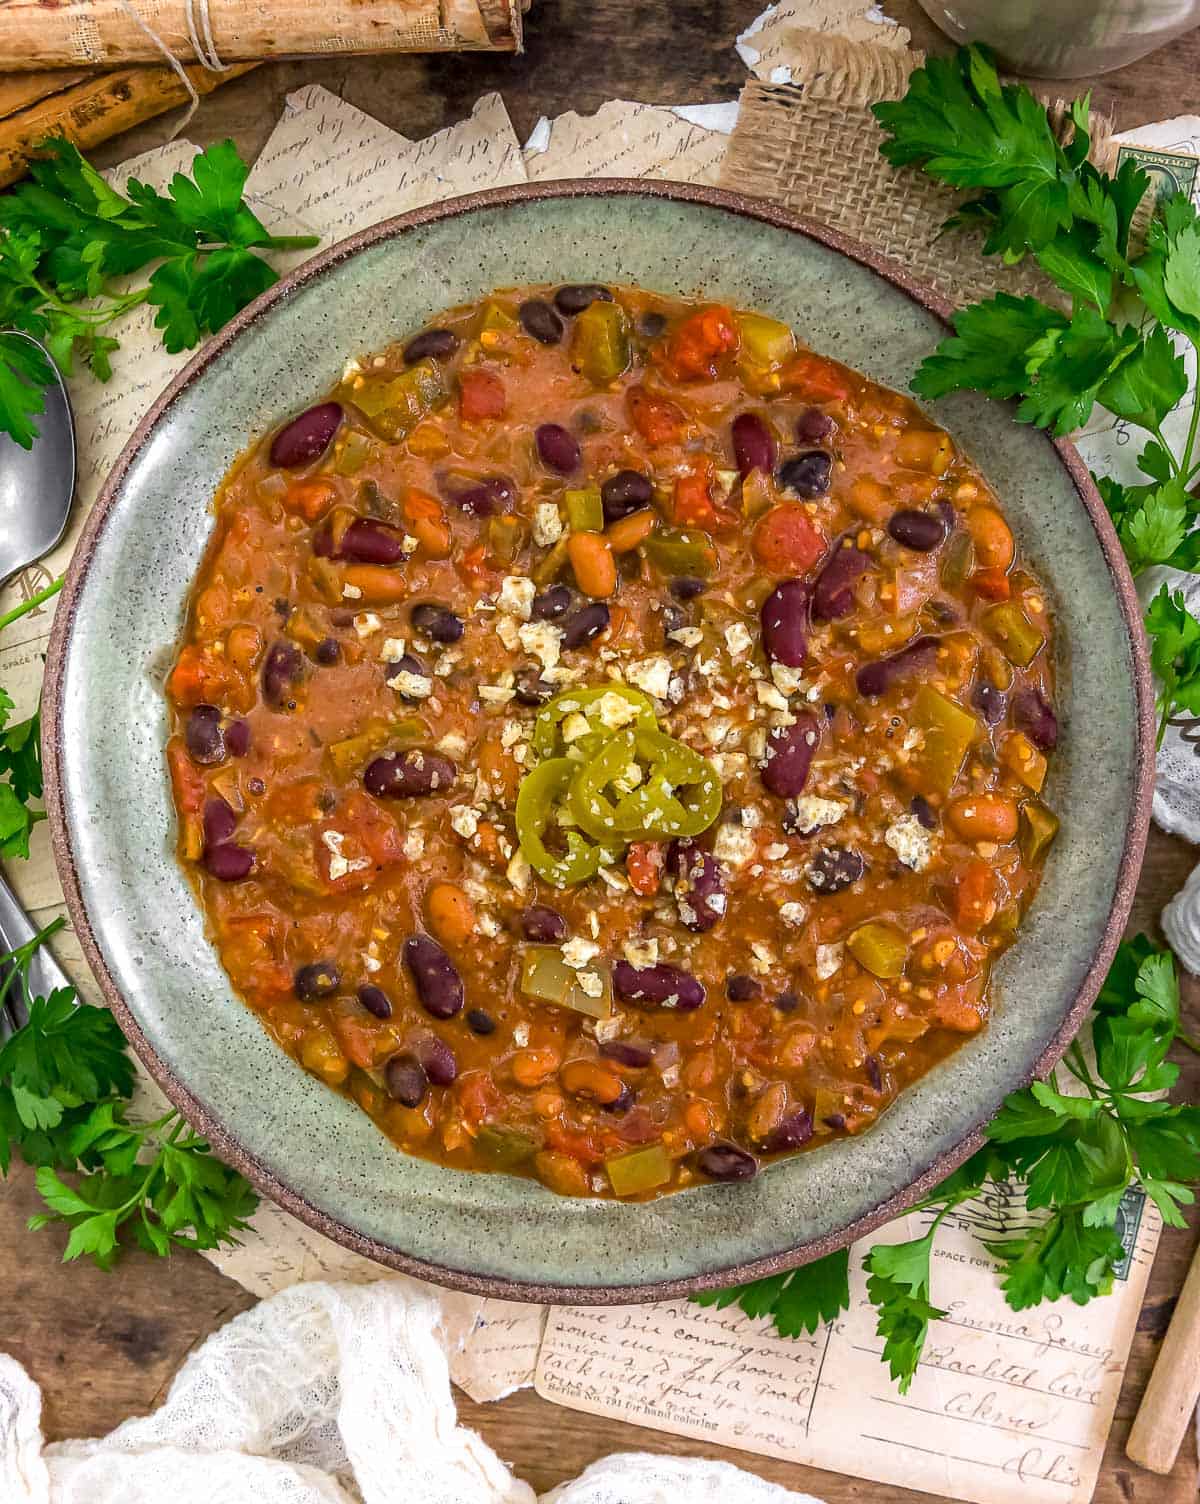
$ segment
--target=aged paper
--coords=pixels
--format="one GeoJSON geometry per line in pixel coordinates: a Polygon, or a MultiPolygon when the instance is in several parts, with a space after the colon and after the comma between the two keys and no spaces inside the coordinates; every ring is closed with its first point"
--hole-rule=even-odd
{"type": "Polygon", "coordinates": [[[526,171],[531,182],[566,177],[627,176],[669,179],[716,184],[737,112],[736,102],[726,105],[668,108],[626,101],[609,101],[589,117],[571,111],[548,121],[544,116],[535,127],[524,149],[526,171]]]}
{"type": "Polygon", "coordinates": [[[1160,1228],[1157,1211],[1137,1192],[1124,1206],[1128,1261],[1113,1295],[1079,1310],[1065,1301],[1016,1314],[1004,1303],[993,1263],[974,1234],[1015,1230],[1020,1202],[1001,1185],[942,1225],[935,1251],[931,1296],[948,1314],[933,1324],[910,1394],[902,1397],[886,1375],[861,1266],[868,1245],[917,1238],[927,1229],[928,1215],[903,1217],[851,1250],[851,1307],[840,1319],[799,1340],[779,1337],[765,1319],[751,1320],[735,1308],[719,1311],[679,1301],[648,1307],[551,1309],[536,1371],[536,1392],[558,1403],[684,1436],[982,1504],[1085,1504],[1093,1492],[1160,1228]]]}
{"type": "Polygon", "coordinates": [[[737,38],[736,49],[743,62],[756,77],[770,83],[791,83],[793,54],[791,34],[796,29],[834,33],[847,41],[872,43],[900,48],[906,47],[910,40],[909,30],[893,23],[873,0],[846,0],[842,5],[826,0],[782,0],[777,4],[771,5],[737,38]]]}

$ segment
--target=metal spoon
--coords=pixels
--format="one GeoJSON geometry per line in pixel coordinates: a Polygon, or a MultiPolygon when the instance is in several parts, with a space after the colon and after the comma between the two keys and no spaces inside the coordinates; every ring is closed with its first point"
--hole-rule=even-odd
{"type": "Polygon", "coordinates": [[[70,513],[76,477],[76,456],[74,427],[68,396],[59,371],[41,344],[27,335],[10,332],[8,337],[27,339],[44,355],[55,377],[45,392],[45,410],[38,419],[39,435],[28,451],[7,435],[0,436],[0,584],[53,548],[64,534],[70,513]]]}
{"type": "MultiPolygon", "coordinates": [[[[28,339],[43,353],[55,377],[45,392],[45,409],[39,420],[39,436],[27,451],[8,436],[0,436],[0,584],[47,553],[60,541],[69,519],[76,479],[76,453],[73,421],[67,393],[59,371],[42,346],[27,335],[11,335],[28,339]]],[[[4,880],[0,876],[0,955],[15,949],[32,939],[35,929],[4,880]]],[[[12,976],[10,968],[0,967],[0,1040],[27,1020],[21,986],[12,976]]],[[[46,996],[56,988],[70,983],[45,947],[35,952],[27,972],[31,993],[46,996]]]]}

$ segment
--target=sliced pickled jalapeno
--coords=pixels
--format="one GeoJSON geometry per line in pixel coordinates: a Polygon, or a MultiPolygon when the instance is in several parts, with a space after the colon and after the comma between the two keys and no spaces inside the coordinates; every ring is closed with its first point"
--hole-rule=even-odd
{"type": "Polygon", "coordinates": [[[522,780],[516,803],[516,828],[521,850],[533,868],[548,882],[557,887],[568,887],[587,880],[596,874],[606,853],[577,830],[565,829],[561,831],[565,850],[556,852],[546,845],[547,833],[555,826],[577,764],[566,758],[553,758],[539,764],[522,780]]]}
{"type": "Polygon", "coordinates": [[[659,731],[639,727],[612,736],[594,756],[577,769],[570,787],[571,810],[582,829],[599,840],[665,839],[698,834],[709,827],[721,809],[721,782],[711,763],[687,746],[659,731]]]}
{"type": "Polygon", "coordinates": [[[615,683],[598,687],[561,692],[543,706],[536,719],[531,740],[534,753],[540,759],[563,757],[569,748],[575,755],[574,761],[594,755],[615,729],[622,729],[622,723],[654,729],[658,724],[653,702],[642,692],[629,686],[615,683]],[[580,715],[587,724],[587,731],[581,731],[569,718],[580,715]],[[616,702],[624,702],[633,713],[627,715],[616,702]]]}

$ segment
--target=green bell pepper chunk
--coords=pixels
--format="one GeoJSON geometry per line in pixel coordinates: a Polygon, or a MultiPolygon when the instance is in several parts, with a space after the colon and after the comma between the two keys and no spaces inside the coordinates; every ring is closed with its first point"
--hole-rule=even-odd
{"type": "Polygon", "coordinates": [[[1045,636],[1027,617],[1016,602],[1007,602],[992,607],[984,613],[983,623],[1011,663],[1026,667],[1032,662],[1045,643],[1045,636]]]}
{"type": "Polygon", "coordinates": [[[642,546],[645,556],[667,576],[694,576],[709,579],[716,567],[716,553],[711,538],[701,530],[666,528],[650,534],[642,546]]]}
{"type": "Polygon", "coordinates": [[[637,728],[611,736],[595,755],[578,768],[569,787],[572,813],[584,831],[603,842],[674,838],[699,834],[710,826],[721,809],[722,793],[720,779],[710,762],[682,743],[657,730],[637,728]],[[614,802],[608,790],[615,789],[620,796],[614,802]]]}
{"type": "Polygon", "coordinates": [[[908,957],[909,947],[904,935],[893,925],[876,921],[871,921],[857,927],[848,938],[846,944],[854,958],[866,971],[881,979],[893,979],[902,975],[908,957]]]}
{"type": "Polygon", "coordinates": [[[532,1160],[539,1147],[537,1140],[531,1135],[520,1130],[486,1123],[479,1131],[475,1139],[475,1146],[480,1155],[498,1170],[516,1169],[532,1160]]]}
{"type": "Polygon", "coordinates": [[[1027,800],[1021,807],[1018,840],[1022,858],[1028,866],[1033,866],[1044,857],[1060,829],[1060,821],[1052,811],[1039,800],[1027,800]]]}
{"type": "Polygon", "coordinates": [[[672,1161],[661,1143],[655,1143],[642,1148],[626,1152],[606,1160],[605,1167],[614,1193],[619,1196],[635,1195],[666,1183],[672,1178],[672,1161]]]}
{"type": "Polygon", "coordinates": [[[446,403],[449,394],[442,371],[435,362],[428,360],[419,363],[397,376],[389,378],[367,378],[361,387],[345,387],[341,394],[349,401],[357,405],[371,421],[372,426],[382,437],[394,441],[405,436],[421,419],[446,403]]]}
{"type": "Polygon", "coordinates": [[[571,350],[572,362],[587,379],[598,385],[607,385],[627,369],[630,359],[630,345],[627,319],[623,309],[617,303],[596,300],[576,317],[571,350]]]}
{"type": "Polygon", "coordinates": [[[651,729],[657,728],[657,715],[652,701],[642,692],[628,685],[613,683],[590,688],[562,691],[541,708],[535,721],[531,743],[537,759],[564,757],[568,747],[586,757],[593,756],[615,728],[605,726],[599,719],[599,702],[607,695],[616,695],[636,711],[636,719],[631,723],[651,729]],[[588,721],[590,729],[586,735],[568,742],[562,735],[563,722],[574,713],[581,714],[588,721]]]}
{"type": "Polygon", "coordinates": [[[565,852],[552,852],[545,843],[545,838],[565,800],[567,790],[577,766],[567,758],[553,758],[540,764],[524,777],[519,788],[515,812],[517,833],[521,851],[534,869],[554,887],[567,887],[584,881],[596,875],[605,853],[576,830],[564,830],[565,852]]]}
{"type": "Polygon", "coordinates": [[[612,1012],[611,981],[605,971],[598,968],[593,969],[604,985],[599,997],[593,997],[586,992],[580,981],[578,972],[565,964],[558,946],[534,946],[526,951],[523,960],[520,990],[523,995],[537,1001],[560,1006],[597,1019],[609,1018],[612,1012]]]}
{"type": "Polygon", "coordinates": [[[604,528],[604,517],[601,493],[599,487],[589,487],[584,489],[566,490],[565,501],[568,523],[571,532],[601,532],[604,528]]]}
{"type": "Polygon", "coordinates": [[[742,355],[751,362],[760,366],[771,367],[785,360],[795,350],[795,339],[792,329],[785,323],[755,313],[740,313],[735,315],[734,322],[740,334],[742,355]]]}
{"type": "Polygon", "coordinates": [[[928,685],[920,685],[914,698],[912,725],[924,733],[924,744],[916,760],[917,766],[930,788],[945,794],[949,793],[957,778],[968,750],[978,733],[979,725],[976,717],[928,685]]]}

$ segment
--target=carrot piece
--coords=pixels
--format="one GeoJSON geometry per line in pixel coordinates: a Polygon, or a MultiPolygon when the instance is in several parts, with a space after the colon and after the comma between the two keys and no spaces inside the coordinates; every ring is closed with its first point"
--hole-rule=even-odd
{"type": "Polygon", "coordinates": [[[847,373],[837,364],[811,352],[802,352],[784,366],[780,374],[781,390],[789,392],[796,392],[811,401],[818,402],[843,400],[849,396],[851,389],[847,373]]]}
{"type": "Polygon", "coordinates": [[[290,512],[301,515],[311,522],[318,520],[328,509],[336,498],[336,488],[330,480],[322,477],[309,477],[294,480],[290,483],[284,498],[284,507],[290,512]]]}
{"type": "Polygon", "coordinates": [[[958,876],[953,895],[954,916],[959,928],[968,933],[975,933],[994,916],[996,910],[997,880],[995,871],[982,860],[972,860],[965,865],[958,876]]]}
{"type": "Polygon", "coordinates": [[[1007,574],[1001,569],[993,568],[975,571],[970,578],[970,585],[980,595],[992,601],[1005,601],[1011,598],[1011,582],[1007,574]]]}

